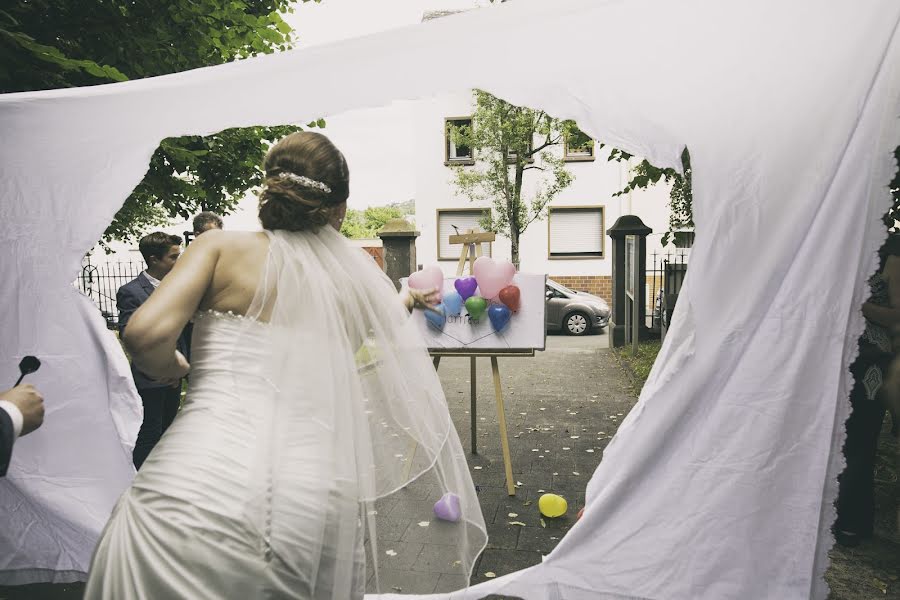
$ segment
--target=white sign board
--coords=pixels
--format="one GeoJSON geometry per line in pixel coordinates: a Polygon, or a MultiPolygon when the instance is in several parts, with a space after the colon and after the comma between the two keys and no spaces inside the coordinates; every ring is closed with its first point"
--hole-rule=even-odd
{"type": "MultiPolygon", "coordinates": [[[[470,318],[464,306],[459,316],[448,315],[442,328],[438,328],[427,319],[423,309],[415,309],[411,317],[420,331],[429,350],[472,351],[498,352],[509,351],[544,350],[546,341],[545,302],[546,275],[516,273],[511,284],[520,288],[520,309],[512,314],[508,323],[499,331],[495,330],[487,313],[476,321],[470,318]]],[[[444,279],[443,295],[454,292],[455,277],[444,279]]],[[[406,288],[407,282],[404,277],[400,283],[406,288]]]]}

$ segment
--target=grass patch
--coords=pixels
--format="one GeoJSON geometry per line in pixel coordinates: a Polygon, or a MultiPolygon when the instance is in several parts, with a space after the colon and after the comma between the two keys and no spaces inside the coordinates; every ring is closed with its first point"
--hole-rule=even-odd
{"type": "Polygon", "coordinates": [[[662,344],[660,340],[649,340],[638,343],[638,351],[636,355],[632,353],[632,345],[612,348],[622,368],[628,373],[632,380],[632,383],[638,392],[641,390],[649,375],[662,344]]]}

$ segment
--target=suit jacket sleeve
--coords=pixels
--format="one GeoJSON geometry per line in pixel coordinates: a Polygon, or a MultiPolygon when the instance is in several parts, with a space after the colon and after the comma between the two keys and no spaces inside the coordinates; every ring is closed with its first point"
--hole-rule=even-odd
{"type": "Polygon", "coordinates": [[[11,459],[13,446],[15,435],[12,419],[6,411],[0,408],[0,477],[5,476],[11,459]]]}
{"type": "Polygon", "coordinates": [[[118,320],[118,327],[120,338],[123,334],[128,321],[135,311],[139,308],[142,303],[134,292],[126,285],[121,287],[117,292],[116,300],[119,313],[118,320]]]}

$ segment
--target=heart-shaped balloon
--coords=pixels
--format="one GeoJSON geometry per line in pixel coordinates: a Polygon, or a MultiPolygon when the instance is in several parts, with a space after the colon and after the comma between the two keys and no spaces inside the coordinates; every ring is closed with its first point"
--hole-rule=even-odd
{"type": "Polygon", "coordinates": [[[495,331],[500,331],[509,323],[511,316],[511,312],[509,308],[501,304],[492,304],[488,309],[488,317],[495,331]]]}
{"type": "Polygon", "coordinates": [[[443,299],[442,305],[444,305],[447,316],[460,316],[463,305],[463,298],[458,292],[454,291],[447,294],[443,299]]]}
{"type": "Polygon", "coordinates": [[[465,306],[470,319],[474,320],[478,320],[483,316],[488,304],[484,298],[479,296],[472,296],[465,301],[465,306]]]}
{"type": "Polygon", "coordinates": [[[433,289],[437,290],[437,296],[439,301],[441,298],[444,278],[443,273],[438,266],[433,265],[411,274],[408,279],[408,287],[411,289],[424,290],[433,289]]]}
{"type": "Polygon", "coordinates": [[[516,271],[514,266],[509,260],[495,260],[489,257],[481,256],[474,262],[473,273],[480,289],[481,296],[488,299],[495,299],[499,293],[501,289],[511,284],[516,271]]]}
{"type": "Polygon", "coordinates": [[[565,514],[568,508],[566,500],[561,496],[550,493],[546,493],[539,498],[538,505],[540,513],[544,516],[550,518],[554,518],[559,517],[565,514]]]}
{"type": "Polygon", "coordinates": [[[442,331],[446,323],[446,312],[443,304],[439,304],[434,307],[434,310],[430,310],[426,309],[424,312],[427,322],[432,326],[442,331]]]}
{"type": "Polygon", "coordinates": [[[434,514],[439,519],[452,522],[458,522],[461,517],[460,499],[457,495],[451,492],[447,492],[434,504],[434,514]]]}
{"type": "Polygon", "coordinates": [[[464,278],[456,279],[453,285],[458,292],[463,300],[465,300],[474,295],[478,285],[477,280],[473,277],[464,278]]]}
{"type": "Polygon", "coordinates": [[[500,301],[510,309],[513,313],[517,313],[520,307],[521,298],[520,295],[520,289],[514,285],[509,285],[500,290],[499,295],[500,301]]]}

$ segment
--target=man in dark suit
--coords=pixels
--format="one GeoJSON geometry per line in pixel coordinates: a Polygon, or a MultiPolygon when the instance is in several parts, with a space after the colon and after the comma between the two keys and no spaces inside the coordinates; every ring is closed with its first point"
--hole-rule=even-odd
{"type": "Polygon", "coordinates": [[[43,396],[30,384],[22,384],[0,394],[0,477],[5,476],[11,459],[14,442],[19,437],[25,435],[38,428],[42,424],[44,416],[43,396]]]}
{"type": "Polygon", "coordinates": [[[212,229],[223,229],[223,219],[211,211],[204,211],[195,216],[192,223],[194,236],[195,238],[203,233],[212,229]]]}
{"type": "MultiPolygon", "coordinates": [[[[173,267],[181,252],[181,237],[161,232],[155,232],[142,237],[138,246],[148,267],[135,279],[119,288],[117,295],[117,305],[119,313],[118,328],[121,337],[124,333],[131,315],[143,304],[173,267]]],[[[132,363],[132,372],[137,389],[142,399],[144,416],[133,453],[134,465],[139,468],[175,417],[180,406],[181,382],[171,384],[157,381],[140,371],[132,363]]],[[[183,333],[178,342],[178,350],[188,357],[188,344],[187,335],[183,333]]]]}

